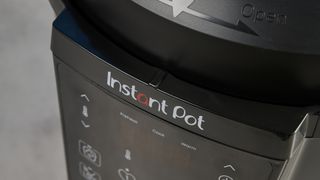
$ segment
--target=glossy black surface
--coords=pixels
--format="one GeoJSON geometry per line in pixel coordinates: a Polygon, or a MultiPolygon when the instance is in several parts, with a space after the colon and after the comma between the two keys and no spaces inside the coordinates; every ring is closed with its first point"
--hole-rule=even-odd
{"type": "Polygon", "coordinates": [[[59,79],[59,88],[61,103],[63,110],[63,121],[64,129],[70,180],[81,179],[87,175],[82,172],[89,167],[97,180],[110,179],[139,180],[175,180],[179,179],[190,180],[198,179],[207,180],[217,179],[221,180],[225,177],[241,180],[255,179],[264,180],[270,180],[271,173],[277,176],[283,164],[281,161],[275,161],[250,154],[214,142],[170,124],[147,113],[138,108],[108,94],[82,76],[63,64],[58,63],[57,71],[59,79]]]}
{"type": "Polygon", "coordinates": [[[209,22],[184,12],[173,17],[172,8],[166,4],[156,0],[149,1],[139,0],[132,1],[122,0],[112,0],[108,1],[100,0],[93,1],[89,0],[69,0],[73,9],[79,12],[106,35],[120,46],[149,64],[164,69],[179,78],[205,88],[233,96],[271,103],[303,106],[319,104],[320,100],[320,55],[320,37],[319,33],[320,29],[320,3],[316,0],[309,1],[305,3],[297,0],[293,1],[239,1],[232,0],[224,1],[209,1],[205,0],[189,1],[192,3],[188,8],[215,18],[209,22]]]}
{"type": "MultiPolygon", "coordinates": [[[[301,137],[300,130],[295,132],[298,127],[308,112],[313,112],[314,108],[301,108],[286,106],[275,105],[239,99],[209,91],[176,78],[166,72],[149,65],[129,54],[89,26],[75,14],[66,11],[55,21],[53,31],[52,48],[55,56],[69,66],[98,85],[124,100],[162,119],[208,139],[219,142],[226,145],[249,152],[276,159],[286,159],[293,152],[301,137]],[[145,105],[145,97],[138,101],[134,99],[138,96],[128,95],[123,88],[120,92],[118,83],[112,89],[110,82],[111,77],[119,81],[123,86],[126,85],[132,89],[135,85],[135,95],[138,95],[142,93],[148,97],[156,98],[160,102],[165,102],[165,110],[161,109],[157,109],[155,104],[148,106],[145,105]],[[172,117],[175,107],[183,107],[186,111],[186,116],[177,118],[172,117]],[[195,125],[192,117],[197,117],[197,122],[195,125]]],[[[310,128],[312,134],[314,128],[310,128]]],[[[307,132],[303,130],[302,133],[307,132]]]]}

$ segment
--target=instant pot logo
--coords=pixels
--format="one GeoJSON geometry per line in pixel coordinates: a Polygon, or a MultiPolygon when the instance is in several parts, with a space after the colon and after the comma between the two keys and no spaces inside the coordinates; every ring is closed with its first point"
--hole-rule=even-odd
{"type": "Polygon", "coordinates": [[[165,114],[163,115],[169,116],[169,115],[174,119],[179,120],[183,120],[187,125],[196,127],[200,129],[200,130],[204,130],[203,125],[205,122],[203,116],[196,116],[188,114],[187,109],[182,106],[170,106],[165,99],[159,100],[150,96],[143,92],[140,92],[138,88],[134,85],[130,85],[122,83],[121,81],[113,77],[112,78],[112,73],[109,71],[107,74],[107,83],[108,87],[109,87],[123,95],[132,99],[142,105],[146,108],[153,109],[160,113],[165,114]]]}

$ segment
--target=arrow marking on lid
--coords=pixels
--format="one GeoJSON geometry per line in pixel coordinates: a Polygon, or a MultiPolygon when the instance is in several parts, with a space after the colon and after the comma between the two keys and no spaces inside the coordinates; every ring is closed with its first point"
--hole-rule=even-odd
{"type": "Polygon", "coordinates": [[[240,20],[239,20],[234,24],[230,23],[220,19],[207,15],[189,8],[189,6],[195,1],[193,0],[157,0],[172,7],[173,11],[173,17],[177,17],[178,16],[183,12],[184,12],[199,18],[210,22],[216,24],[223,26],[227,28],[232,29],[238,31],[256,36],[258,36],[259,35],[244,23],[240,20]]]}

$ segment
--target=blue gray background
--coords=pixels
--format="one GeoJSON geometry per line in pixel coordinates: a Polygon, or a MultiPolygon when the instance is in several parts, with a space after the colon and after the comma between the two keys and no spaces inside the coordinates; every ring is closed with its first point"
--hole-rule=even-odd
{"type": "Polygon", "coordinates": [[[47,0],[0,0],[0,180],[66,180],[66,173],[62,137],[60,123],[53,65],[50,49],[51,24],[54,18],[54,14],[47,0]]]}

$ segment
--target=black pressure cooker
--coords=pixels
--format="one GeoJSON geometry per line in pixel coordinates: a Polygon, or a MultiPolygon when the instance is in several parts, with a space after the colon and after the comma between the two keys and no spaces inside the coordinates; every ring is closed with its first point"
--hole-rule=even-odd
{"type": "Polygon", "coordinates": [[[320,176],[320,125],[319,120],[320,104],[320,3],[316,0],[305,2],[294,0],[258,0],[113,0],[50,0],[58,16],[53,24],[52,44],[68,168],[69,180],[248,180],[318,180],[320,176]]]}

